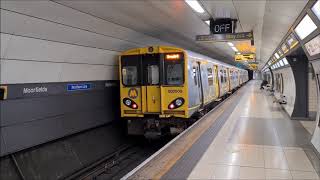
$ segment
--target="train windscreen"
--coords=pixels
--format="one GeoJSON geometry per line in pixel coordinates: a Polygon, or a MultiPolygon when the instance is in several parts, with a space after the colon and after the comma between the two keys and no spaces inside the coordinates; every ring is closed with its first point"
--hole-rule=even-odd
{"type": "Polygon", "coordinates": [[[140,85],[141,83],[140,73],[141,73],[140,67],[141,57],[140,55],[129,55],[127,56],[122,56],[121,59],[121,63],[122,81],[123,85],[128,86],[133,86],[140,85]]]}
{"type": "Polygon", "coordinates": [[[164,84],[167,85],[182,85],[184,82],[184,71],[183,54],[181,53],[177,53],[173,54],[165,54],[164,59],[164,84]]]}
{"type": "Polygon", "coordinates": [[[171,53],[169,54],[153,54],[133,55],[129,55],[121,56],[121,62],[122,82],[124,86],[154,85],[183,85],[184,81],[184,68],[183,53],[171,53]]]}

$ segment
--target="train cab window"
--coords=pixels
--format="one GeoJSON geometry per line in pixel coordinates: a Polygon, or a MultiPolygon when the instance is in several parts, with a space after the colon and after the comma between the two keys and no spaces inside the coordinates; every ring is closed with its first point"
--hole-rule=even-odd
{"type": "Polygon", "coordinates": [[[207,68],[208,78],[208,85],[211,86],[213,85],[213,73],[212,68],[207,68]]]}
{"type": "Polygon", "coordinates": [[[126,85],[136,85],[137,83],[137,67],[135,66],[126,66],[122,68],[123,84],[126,85]]]}
{"type": "Polygon", "coordinates": [[[130,55],[128,56],[122,56],[121,59],[121,65],[122,81],[123,85],[128,86],[132,86],[140,84],[140,74],[139,76],[140,68],[141,57],[136,55],[130,55]]]}
{"type": "Polygon", "coordinates": [[[183,54],[181,53],[178,54],[165,54],[164,61],[164,79],[165,79],[164,83],[167,85],[182,85],[184,82],[184,71],[183,54]]]}
{"type": "Polygon", "coordinates": [[[159,84],[159,66],[157,65],[149,65],[147,69],[148,69],[147,83],[152,85],[156,85],[159,84]]]}
{"type": "Polygon", "coordinates": [[[160,54],[147,54],[142,56],[143,74],[143,84],[146,85],[159,85],[160,81],[160,54]]]}

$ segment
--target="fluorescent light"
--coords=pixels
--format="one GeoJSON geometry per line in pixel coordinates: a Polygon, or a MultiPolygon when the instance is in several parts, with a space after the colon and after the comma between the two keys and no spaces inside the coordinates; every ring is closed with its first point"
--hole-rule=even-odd
{"type": "Polygon", "coordinates": [[[230,47],[236,52],[238,52],[238,49],[235,47],[230,47]]]}
{"type": "Polygon", "coordinates": [[[234,44],[232,42],[228,42],[228,44],[230,47],[234,47],[234,44]]]}
{"type": "Polygon", "coordinates": [[[278,60],[279,59],[279,55],[276,53],[275,52],[275,56],[278,60]]]}
{"type": "Polygon", "coordinates": [[[320,1],[318,0],[312,8],[312,10],[314,13],[318,18],[320,21],[320,1]]]}
{"type": "Polygon", "coordinates": [[[185,0],[186,3],[194,10],[199,13],[204,13],[205,12],[201,5],[200,4],[197,0],[185,0]]]}
{"type": "Polygon", "coordinates": [[[242,53],[238,52],[235,54],[239,55],[242,53]]]}
{"type": "Polygon", "coordinates": [[[282,60],[279,61],[279,62],[281,66],[284,66],[284,64],[282,60]]]}
{"type": "Polygon", "coordinates": [[[205,22],[206,24],[210,25],[210,20],[206,20],[205,22]]]}
{"type": "Polygon", "coordinates": [[[287,59],[284,57],[282,60],[286,66],[288,63],[287,59]]]}
{"type": "Polygon", "coordinates": [[[297,26],[295,29],[295,31],[301,40],[302,40],[314,31],[317,27],[310,17],[308,16],[310,15],[306,15],[297,26]]]}

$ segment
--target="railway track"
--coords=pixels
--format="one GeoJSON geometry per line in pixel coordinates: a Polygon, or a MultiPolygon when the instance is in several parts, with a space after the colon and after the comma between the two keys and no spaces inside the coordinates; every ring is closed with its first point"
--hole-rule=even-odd
{"type": "Polygon", "coordinates": [[[63,179],[70,180],[76,179],[79,180],[91,180],[114,179],[119,179],[159,149],[168,142],[172,138],[166,138],[159,140],[155,143],[156,142],[150,142],[142,138],[133,138],[133,143],[124,145],[119,148],[113,153],[106,156],[93,163],[78,171],[63,179]]]}
{"type": "MultiPolygon", "coordinates": [[[[82,180],[94,180],[115,179],[119,179],[129,172],[158,150],[162,147],[172,139],[172,137],[167,137],[157,140],[149,141],[141,137],[139,138],[132,138],[131,144],[126,144],[118,148],[115,152],[104,157],[82,169],[78,171],[63,179],[69,180],[73,179],[82,180]]],[[[224,101],[226,97],[219,102],[215,102],[213,106],[208,110],[198,116],[197,119],[199,119],[209,111],[219,104],[224,101]]],[[[229,96],[236,91],[228,95],[229,96]]]]}

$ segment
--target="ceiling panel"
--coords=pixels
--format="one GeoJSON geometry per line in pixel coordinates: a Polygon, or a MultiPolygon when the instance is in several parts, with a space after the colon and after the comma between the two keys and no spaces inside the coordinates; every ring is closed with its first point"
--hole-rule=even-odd
{"type": "MultiPolygon", "coordinates": [[[[205,17],[195,13],[183,0],[177,1],[151,1],[141,0],[101,1],[88,1],[60,0],[56,2],[64,5],[120,25],[180,46],[224,61],[228,63],[234,63],[233,60],[234,53],[230,47],[225,43],[200,43],[195,41],[195,36],[199,34],[209,34],[209,27],[200,19],[205,17]]],[[[288,0],[284,1],[266,0],[199,0],[211,16],[215,18],[224,17],[229,17],[239,19],[238,23],[237,32],[249,31],[253,30],[255,39],[254,43],[256,48],[257,60],[261,62],[260,66],[264,64],[269,58],[272,53],[306,4],[308,0],[288,0]]]]}

